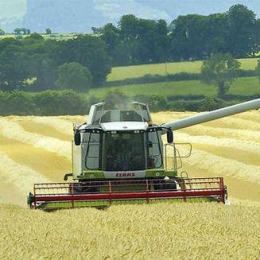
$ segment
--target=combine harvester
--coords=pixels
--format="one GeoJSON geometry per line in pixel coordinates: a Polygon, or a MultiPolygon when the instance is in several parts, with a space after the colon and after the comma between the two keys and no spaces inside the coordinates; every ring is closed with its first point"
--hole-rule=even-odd
{"type": "Polygon", "coordinates": [[[28,203],[31,208],[53,209],[90,206],[99,207],[108,206],[114,203],[150,203],[165,199],[194,200],[212,200],[225,203],[227,199],[227,190],[222,177],[202,178],[189,178],[186,172],[180,171],[182,164],[180,159],[190,157],[192,148],[191,144],[174,143],[173,131],[246,111],[260,108],[260,98],[251,101],[212,111],[202,113],[186,118],[160,125],[153,124],[147,105],[136,102],[130,103],[126,109],[113,109],[104,103],[99,103],[91,106],[88,122],[74,127],[74,140],[72,144],[72,158],[73,172],[65,175],[63,180],[67,181],[68,177],[72,177],[74,182],[54,183],[40,183],[34,185],[33,193],[29,193],[28,203]],[[185,154],[180,154],[180,147],[187,147],[185,154]],[[167,143],[163,144],[162,135],[167,136],[167,143]]]}

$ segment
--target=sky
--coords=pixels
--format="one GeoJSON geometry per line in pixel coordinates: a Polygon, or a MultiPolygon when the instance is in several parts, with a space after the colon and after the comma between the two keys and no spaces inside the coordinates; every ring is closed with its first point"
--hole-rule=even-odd
{"type": "MultiPolygon", "coordinates": [[[[111,16],[115,15],[117,8],[126,13],[133,11],[137,12],[138,17],[138,11],[142,12],[139,16],[154,18],[158,17],[164,19],[168,20],[170,17],[165,10],[158,10],[156,5],[163,6],[169,6],[172,2],[174,5],[174,9],[177,13],[179,9],[184,9],[182,8],[192,9],[196,3],[199,3],[201,12],[205,14],[205,11],[214,9],[217,13],[227,9],[230,6],[236,3],[243,3],[256,12],[258,17],[260,16],[260,0],[225,0],[223,5],[223,1],[215,0],[181,0],[177,1],[173,0],[95,0],[97,8],[103,11],[107,14],[111,16]],[[142,6],[147,6],[146,10],[143,8],[139,8],[142,6]],[[153,7],[147,7],[152,3],[153,7]],[[201,4],[201,3],[205,2],[205,5],[201,4]],[[221,4],[217,5],[219,1],[221,4]],[[210,1],[213,4],[209,4],[210,1]]],[[[26,12],[26,4],[27,0],[0,0],[0,19],[6,18],[17,17],[22,17],[26,12]]]]}
{"type": "Polygon", "coordinates": [[[0,0],[0,18],[4,18],[19,17],[23,16],[26,12],[26,0],[0,0]]]}
{"type": "MultiPolygon", "coordinates": [[[[95,0],[97,6],[105,12],[109,10],[111,17],[114,9],[114,13],[120,4],[120,9],[123,9],[127,13],[132,10],[138,11],[141,4],[146,5],[152,3],[154,6],[154,8],[147,8],[146,13],[142,13],[143,16],[147,16],[151,15],[153,17],[160,16],[160,18],[165,19],[169,18],[167,12],[163,11],[156,12],[156,1],[161,5],[169,5],[174,2],[176,11],[182,6],[187,6],[188,8],[193,5],[197,2],[204,2],[199,0],[179,0],[178,6],[176,6],[175,1],[169,0],[95,0]],[[122,6],[121,2],[124,3],[122,6]]],[[[24,15],[26,11],[26,4],[27,0],[0,0],[0,18],[20,17],[24,15]]],[[[254,10],[259,16],[260,12],[260,0],[224,0],[225,4],[220,4],[218,7],[218,0],[206,0],[205,2],[208,6],[206,7],[210,10],[213,6],[216,11],[221,11],[227,7],[236,3],[242,3],[246,5],[250,8],[254,10]],[[212,7],[208,5],[209,2],[212,2],[212,7]]],[[[203,13],[205,9],[205,5],[200,7],[203,13]]]]}
{"type": "Polygon", "coordinates": [[[59,0],[48,0],[43,8],[41,7],[45,0],[32,0],[27,12],[27,0],[0,0],[0,28],[8,32],[12,32],[16,27],[27,26],[32,29],[41,30],[36,25],[44,22],[44,28],[49,27],[58,30],[56,23],[60,24],[60,31],[63,31],[67,24],[74,23],[73,30],[81,32],[80,25],[89,23],[89,26],[101,26],[109,22],[115,23],[119,21],[120,17],[125,14],[133,14],[138,17],[149,19],[164,19],[169,23],[180,15],[183,15],[195,13],[205,15],[227,11],[231,5],[240,3],[246,5],[249,9],[254,11],[259,19],[260,15],[260,0],[59,0]],[[83,4],[92,10],[91,20],[87,21],[91,13],[84,13],[80,15],[78,10],[83,4]],[[72,16],[73,10],[67,10],[65,6],[70,6],[69,8],[75,9],[74,12],[75,20],[72,16]],[[53,1],[56,7],[52,11],[50,3],[53,1]],[[61,13],[59,9],[59,6],[64,7],[61,13]],[[63,5],[66,1],[68,5],[63,5]],[[29,19],[30,23],[26,23],[29,19]]]}

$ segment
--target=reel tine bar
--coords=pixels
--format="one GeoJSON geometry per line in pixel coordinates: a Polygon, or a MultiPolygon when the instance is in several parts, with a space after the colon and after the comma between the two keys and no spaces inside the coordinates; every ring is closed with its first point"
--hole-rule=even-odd
{"type": "MultiPolygon", "coordinates": [[[[213,178],[176,178],[175,181],[178,185],[174,188],[172,186],[168,186],[167,181],[154,179],[134,180],[129,179],[127,180],[91,181],[72,183],[40,183],[34,185],[34,193],[31,200],[30,206],[36,208],[40,208],[43,204],[67,202],[69,206],[67,207],[77,207],[76,202],[86,202],[105,201],[111,204],[115,201],[126,201],[143,200],[148,203],[152,200],[165,199],[182,199],[184,200],[192,198],[206,198],[213,199],[225,203],[226,191],[222,177],[217,177],[213,178]]],[[[58,209],[61,206],[56,205],[58,209]]]]}

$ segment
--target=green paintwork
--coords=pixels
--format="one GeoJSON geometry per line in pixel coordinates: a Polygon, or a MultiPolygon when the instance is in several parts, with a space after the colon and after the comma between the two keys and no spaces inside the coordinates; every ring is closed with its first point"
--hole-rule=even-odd
{"type": "MultiPolygon", "coordinates": [[[[166,177],[164,176],[172,177],[176,177],[177,175],[177,171],[165,171],[165,170],[161,168],[162,169],[149,169],[145,170],[145,177],[149,178],[156,177],[166,177]]],[[[82,180],[87,179],[91,180],[92,179],[105,179],[104,172],[102,171],[96,171],[87,170],[83,171],[82,175],[78,176],[77,177],[78,180],[82,180]]]]}
{"type": "Polygon", "coordinates": [[[99,170],[94,171],[88,170],[88,171],[86,170],[84,171],[83,171],[82,175],[78,176],[77,180],[78,179],[102,179],[106,178],[104,176],[104,172],[102,171],[97,171],[99,170]]]}
{"type": "Polygon", "coordinates": [[[145,171],[145,176],[148,177],[163,177],[167,176],[169,177],[173,177],[177,176],[177,172],[175,171],[166,171],[163,169],[150,169],[145,171]]]}

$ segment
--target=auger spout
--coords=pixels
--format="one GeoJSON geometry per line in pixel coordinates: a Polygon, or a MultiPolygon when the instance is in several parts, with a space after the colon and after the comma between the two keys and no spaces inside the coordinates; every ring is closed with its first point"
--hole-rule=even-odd
{"type": "Polygon", "coordinates": [[[162,126],[172,128],[172,130],[176,130],[192,126],[198,124],[210,121],[228,116],[234,115],[240,113],[250,110],[259,109],[260,107],[260,98],[258,99],[257,99],[242,103],[236,105],[230,106],[212,111],[200,113],[196,115],[182,119],[163,124],[162,126]]]}

